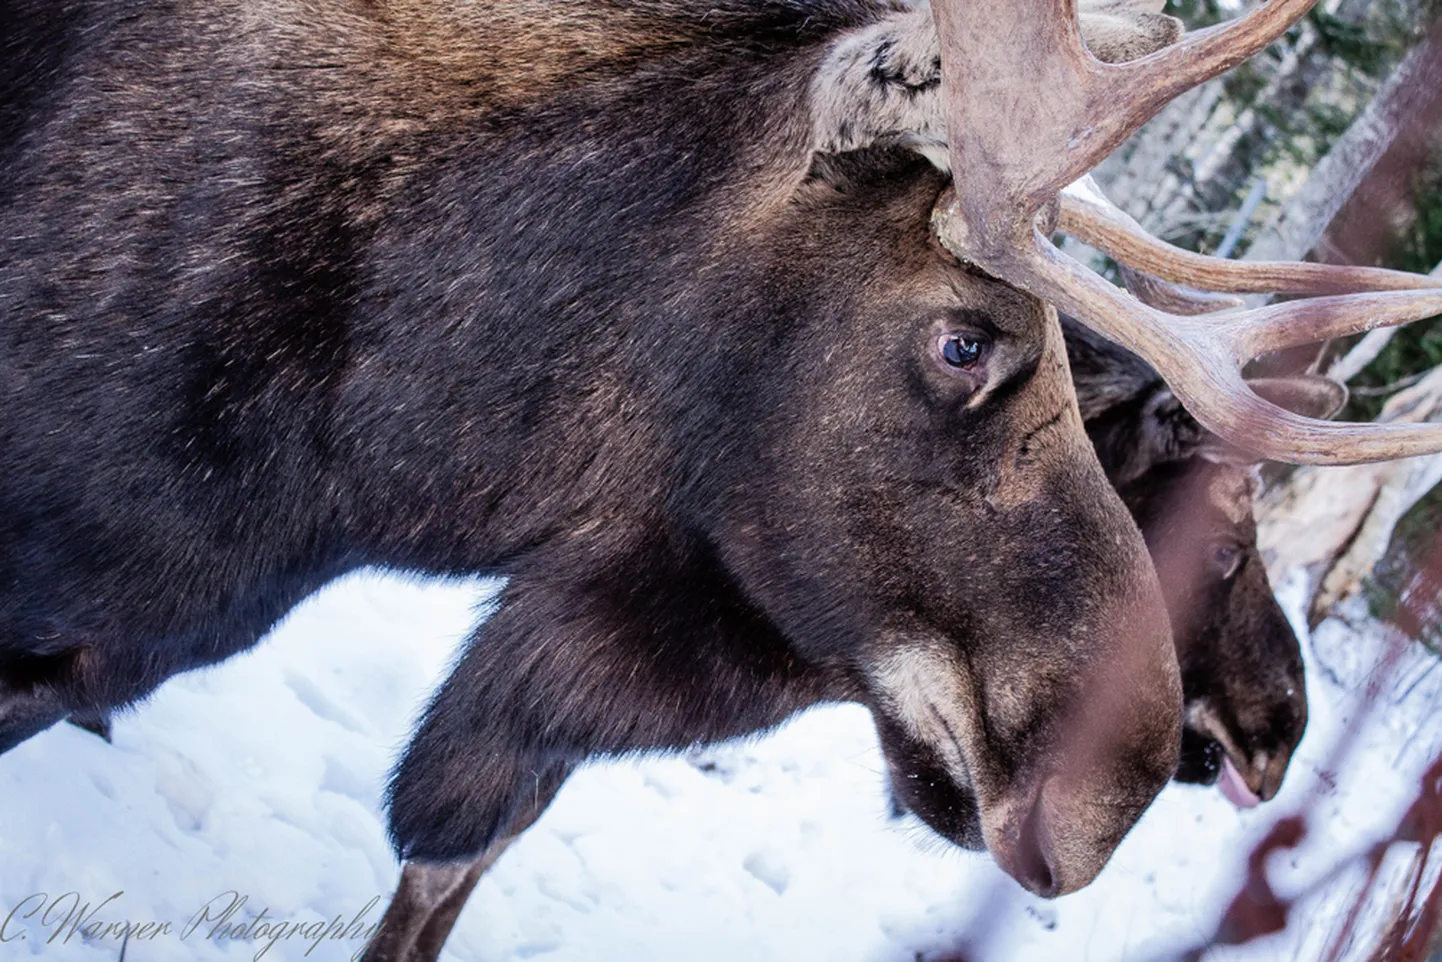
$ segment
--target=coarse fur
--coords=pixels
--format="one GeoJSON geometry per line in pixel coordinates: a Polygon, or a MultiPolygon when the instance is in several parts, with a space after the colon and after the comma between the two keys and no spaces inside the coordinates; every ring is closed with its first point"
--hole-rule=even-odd
{"type": "Polygon", "coordinates": [[[358,566],[509,576],[500,611],[479,631],[426,713],[390,785],[391,833],[403,857],[433,864],[475,857],[506,833],[535,777],[599,755],[679,747],[761,729],[820,699],[856,698],[871,706],[910,806],[948,839],[990,852],[1031,890],[1048,896],[1086,885],[1176,766],[1181,717],[1179,675],[1162,597],[1140,535],[1104,476],[1083,430],[1054,311],[947,256],[928,225],[947,178],[900,137],[837,152],[818,147],[820,109],[860,129],[873,106],[838,112],[826,69],[851,38],[918,12],[877,0],[558,0],[489,4],[468,0],[0,0],[0,477],[0,750],[69,715],[89,716],[143,697],[170,675],[244,651],[304,596],[358,566]],[[978,354],[953,365],[942,349],[958,338],[978,354]]]}

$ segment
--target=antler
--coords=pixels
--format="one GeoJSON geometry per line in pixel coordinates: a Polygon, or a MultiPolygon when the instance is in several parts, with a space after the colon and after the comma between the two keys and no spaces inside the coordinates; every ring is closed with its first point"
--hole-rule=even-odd
{"type": "Polygon", "coordinates": [[[932,0],[942,54],[948,136],[954,180],[962,188],[943,198],[934,217],[940,239],[955,255],[1071,314],[1151,362],[1198,421],[1233,444],[1268,458],[1299,463],[1346,464],[1442,451],[1442,428],[1412,425],[1347,425],[1301,417],[1267,402],[1246,386],[1239,367],[1261,352],[1442,313],[1442,288],[1430,280],[1394,272],[1297,264],[1228,266],[1166,247],[1135,224],[1063,192],[1179,93],[1242,62],[1284,33],[1316,0],[1274,0],[1229,23],[1187,35],[1174,45],[1127,64],[1102,64],[1086,50],[1077,28],[1075,0],[932,0]],[[1147,306],[1058,251],[1038,228],[1038,216],[1054,204],[1068,230],[1133,267],[1169,281],[1238,292],[1349,293],[1224,314],[1169,313],[1147,306]]]}
{"type": "MultiPolygon", "coordinates": [[[[1120,264],[1143,275],[1198,289],[1202,299],[1212,296],[1202,292],[1222,291],[1243,294],[1325,295],[1367,291],[1434,289],[1442,285],[1437,278],[1379,268],[1299,262],[1247,262],[1203,255],[1175,247],[1150,234],[1138,222],[1114,205],[1087,176],[1066,187],[1060,195],[1059,229],[1112,257],[1120,264]]],[[[1211,311],[1242,304],[1218,303],[1211,311]]]]}
{"type": "Polygon", "coordinates": [[[1242,308],[1246,304],[1241,298],[1199,290],[1174,283],[1130,267],[1125,262],[1119,261],[1120,273],[1124,286],[1144,303],[1160,310],[1176,314],[1193,315],[1242,308]]]}

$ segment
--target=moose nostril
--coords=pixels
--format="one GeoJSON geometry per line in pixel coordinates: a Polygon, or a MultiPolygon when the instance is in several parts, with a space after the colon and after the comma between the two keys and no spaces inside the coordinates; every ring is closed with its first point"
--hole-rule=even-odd
{"type": "Polygon", "coordinates": [[[1022,824],[1013,856],[1013,873],[1019,882],[1036,895],[1048,898],[1055,896],[1059,890],[1053,869],[1048,833],[1044,823],[1043,804],[1039,795],[1022,824]]]}
{"type": "Polygon", "coordinates": [[[1292,753],[1284,748],[1273,755],[1259,754],[1255,764],[1263,774],[1258,794],[1262,801],[1269,801],[1276,796],[1282,785],[1292,753]]]}

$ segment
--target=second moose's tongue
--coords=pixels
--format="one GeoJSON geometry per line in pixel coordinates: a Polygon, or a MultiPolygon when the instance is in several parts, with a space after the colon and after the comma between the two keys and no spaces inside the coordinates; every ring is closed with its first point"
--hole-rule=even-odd
{"type": "Polygon", "coordinates": [[[1224,756],[1222,771],[1217,784],[1226,798],[1239,808],[1251,808],[1260,804],[1261,800],[1247,785],[1229,756],[1224,756]]]}

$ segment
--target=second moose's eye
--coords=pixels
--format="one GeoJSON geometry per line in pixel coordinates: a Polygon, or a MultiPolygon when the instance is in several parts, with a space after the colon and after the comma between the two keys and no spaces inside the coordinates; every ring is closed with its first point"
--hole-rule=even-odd
{"type": "Polygon", "coordinates": [[[1229,579],[1236,573],[1243,559],[1241,550],[1238,546],[1224,544],[1214,547],[1212,557],[1213,565],[1223,579],[1229,579]]]}
{"type": "Polygon", "coordinates": [[[984,352],[984,344],[981,338],[957,332],[949,332],[939,336],[937,344],[940,355],[947,364],[954,368],[965,369],[972,367],[981,360],[984,352]]]}

